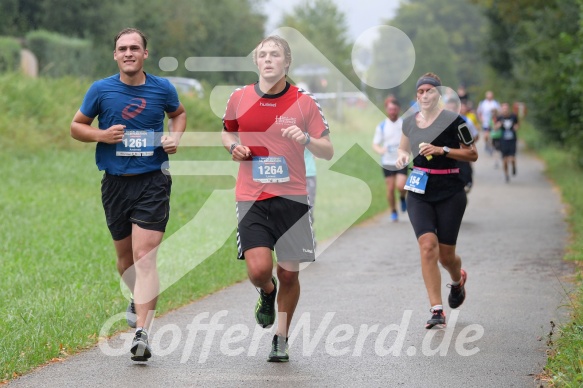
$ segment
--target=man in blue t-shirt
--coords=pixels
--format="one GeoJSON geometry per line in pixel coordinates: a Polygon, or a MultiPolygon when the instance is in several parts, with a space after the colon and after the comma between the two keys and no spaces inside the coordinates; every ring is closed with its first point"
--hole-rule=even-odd
{"type": "Polygon", "coordinates": [[[171,188],[171,178],[167,171],[168,154],[175,154],[186,125],[186,113],[178,98],[176,90],[166,79],[146,74],[143,70],[144,60],[148,57],[147,40],[142,32],[132,27],[121,31],[114,39],[114,56],[119,68],[119,74],[97,81],[91,85],[79,110],[75,115],[71,124],[71,137],[82,142],[96,142],[96,162],[99,169],[104,171],[101,190],[106,219],[116,250],[118,271],[133,294],[127,312],[128,325],[137,329],[131,348],[132,361],[146,361],[152,356],[146,329],[150,326],[156,306],[159,284],[156,266],[156,252],[162,240],[169,217],[169,204],[171,188]],[[165,113],[169,119],[169,135],[164,135],[164,123],[165,113]],[[97,116],[99,123],[98,128],[91,125],[97,116]]]}

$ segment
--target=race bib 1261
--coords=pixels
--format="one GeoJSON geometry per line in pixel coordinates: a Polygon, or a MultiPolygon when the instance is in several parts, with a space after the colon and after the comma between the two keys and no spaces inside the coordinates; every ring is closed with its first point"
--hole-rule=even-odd
{"type": "Polygon", "coordinates": [[[152,156],[154,153],[154,130],[125,130],[122,142],[116,144],[116,156],[152,156]]]}

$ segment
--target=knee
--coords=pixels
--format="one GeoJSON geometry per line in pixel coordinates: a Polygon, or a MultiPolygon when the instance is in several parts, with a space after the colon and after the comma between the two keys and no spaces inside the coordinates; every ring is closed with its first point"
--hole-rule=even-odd
{"type": "Polygon", "coordinates": [[[147,256],[143,256],[140,258],[135,260],[135,262],[134,266],[137,272],[138,271],[144,273],[149,273],[155,271],[156,271],[156,261],[154,256],[146,255],[147,256]]]}
{"type": "Polygon", "coordinates": [[[249,280],[255,285],[260,285],[269,282],[272,276],[272,269],[273,269],[272,265],[263,265],[260,263],[250,260],[247,263],[247,269],[249,280]]]}
{"type": "Polygon", "coordinates": [[[456,256],[455,252],[440,252],[439,258],[439,262],[446,268],[455,263],[456,259],[460,259],[458,258],[460,257],[456,256]]]}
{"type": "Polygon", "coordinates": [[[124,271],[128,269],[133,266],[134,262],[133,255],[130,251],[128,254],[118,254],[117,261],[117,265],[118,269],[124,270],[124,271]]]}
{"type": "Polygon", "coordinates": [[[277,275],[278,275],[278,279],[281,285],[284,286],[289,286],[293,285],[299,281],[299,272],[297,271],[290,271],[278,266],[277,275]]]}
{"type": "Polygon", "coordinates": [[[257,285],[261,285],[267,283],[271,279],[272,275],[271,271],[269,270],[263,270],[256,267],[254,268],[248,268],[248,276],[251,283],[257,286],[257,285]]]}
{"type": "Polygon", "coordinates": [[[434,261],[437,259],[439,255],[438,246],[437,242],[432,240],[430,240],[426,241],[420,242],[419,246],[422,260],[434,261]]]}

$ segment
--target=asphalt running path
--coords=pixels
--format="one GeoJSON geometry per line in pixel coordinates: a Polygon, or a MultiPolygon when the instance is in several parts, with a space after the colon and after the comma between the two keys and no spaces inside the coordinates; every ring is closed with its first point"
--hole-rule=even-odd
{"type": "MultiPolygon", "coordinates": [[[[552,322],[565,321],[565,312],[558,307],[567,303],[566,291],[572,268],[561,260],[567,237],[563,211],[558,194],[543,175],[544,164],[523,152],[519,152],[517,176],[506,184],[501,170],[494,168],[494,159],[483,152],[480,146],[480,160],[476,163],[475,188],[471,193],[458,244],[458,250],[468,274],[466,303],[458,310],[446,309],[448,330],[426,330],[423,325],[429,317],[429,306],[421,275],[417,243],[405,214],[398,223],[390,223],[387,213],[351,229],[329,246],[315,263],[301,272],[302,295],[292,327],[289,364],[266,363],[273,331],[260,329],[255,323],[253,313],[257,293],[247,280],[157,319],[150,335],[155,354],[148,363],[133,363],[129,356],[130,332],[115,337],[90,350],[61,362],[41,368],[10,383],[9,387],[55,387],[72,386],[95,387],[222,387],[226,386],[285,387],[321,386],[326,387],[418,387],[429,386],[468,387],[538,387],[535,379],[545,365],[548,335],[552,322]]],[[[446,304],[448,290],[444,280],[443,295],[446,304]]]]}

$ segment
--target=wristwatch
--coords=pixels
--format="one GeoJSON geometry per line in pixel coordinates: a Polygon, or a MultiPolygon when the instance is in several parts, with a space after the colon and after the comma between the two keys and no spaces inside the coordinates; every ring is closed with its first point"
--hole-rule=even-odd
{"type": "Polygon", "coordinates": [[[444,156],[447,156],[449,154],[450,150],[450,148],[446,146],[445,146],[443,147],[442,147],[444,154],[444,156]]]}

